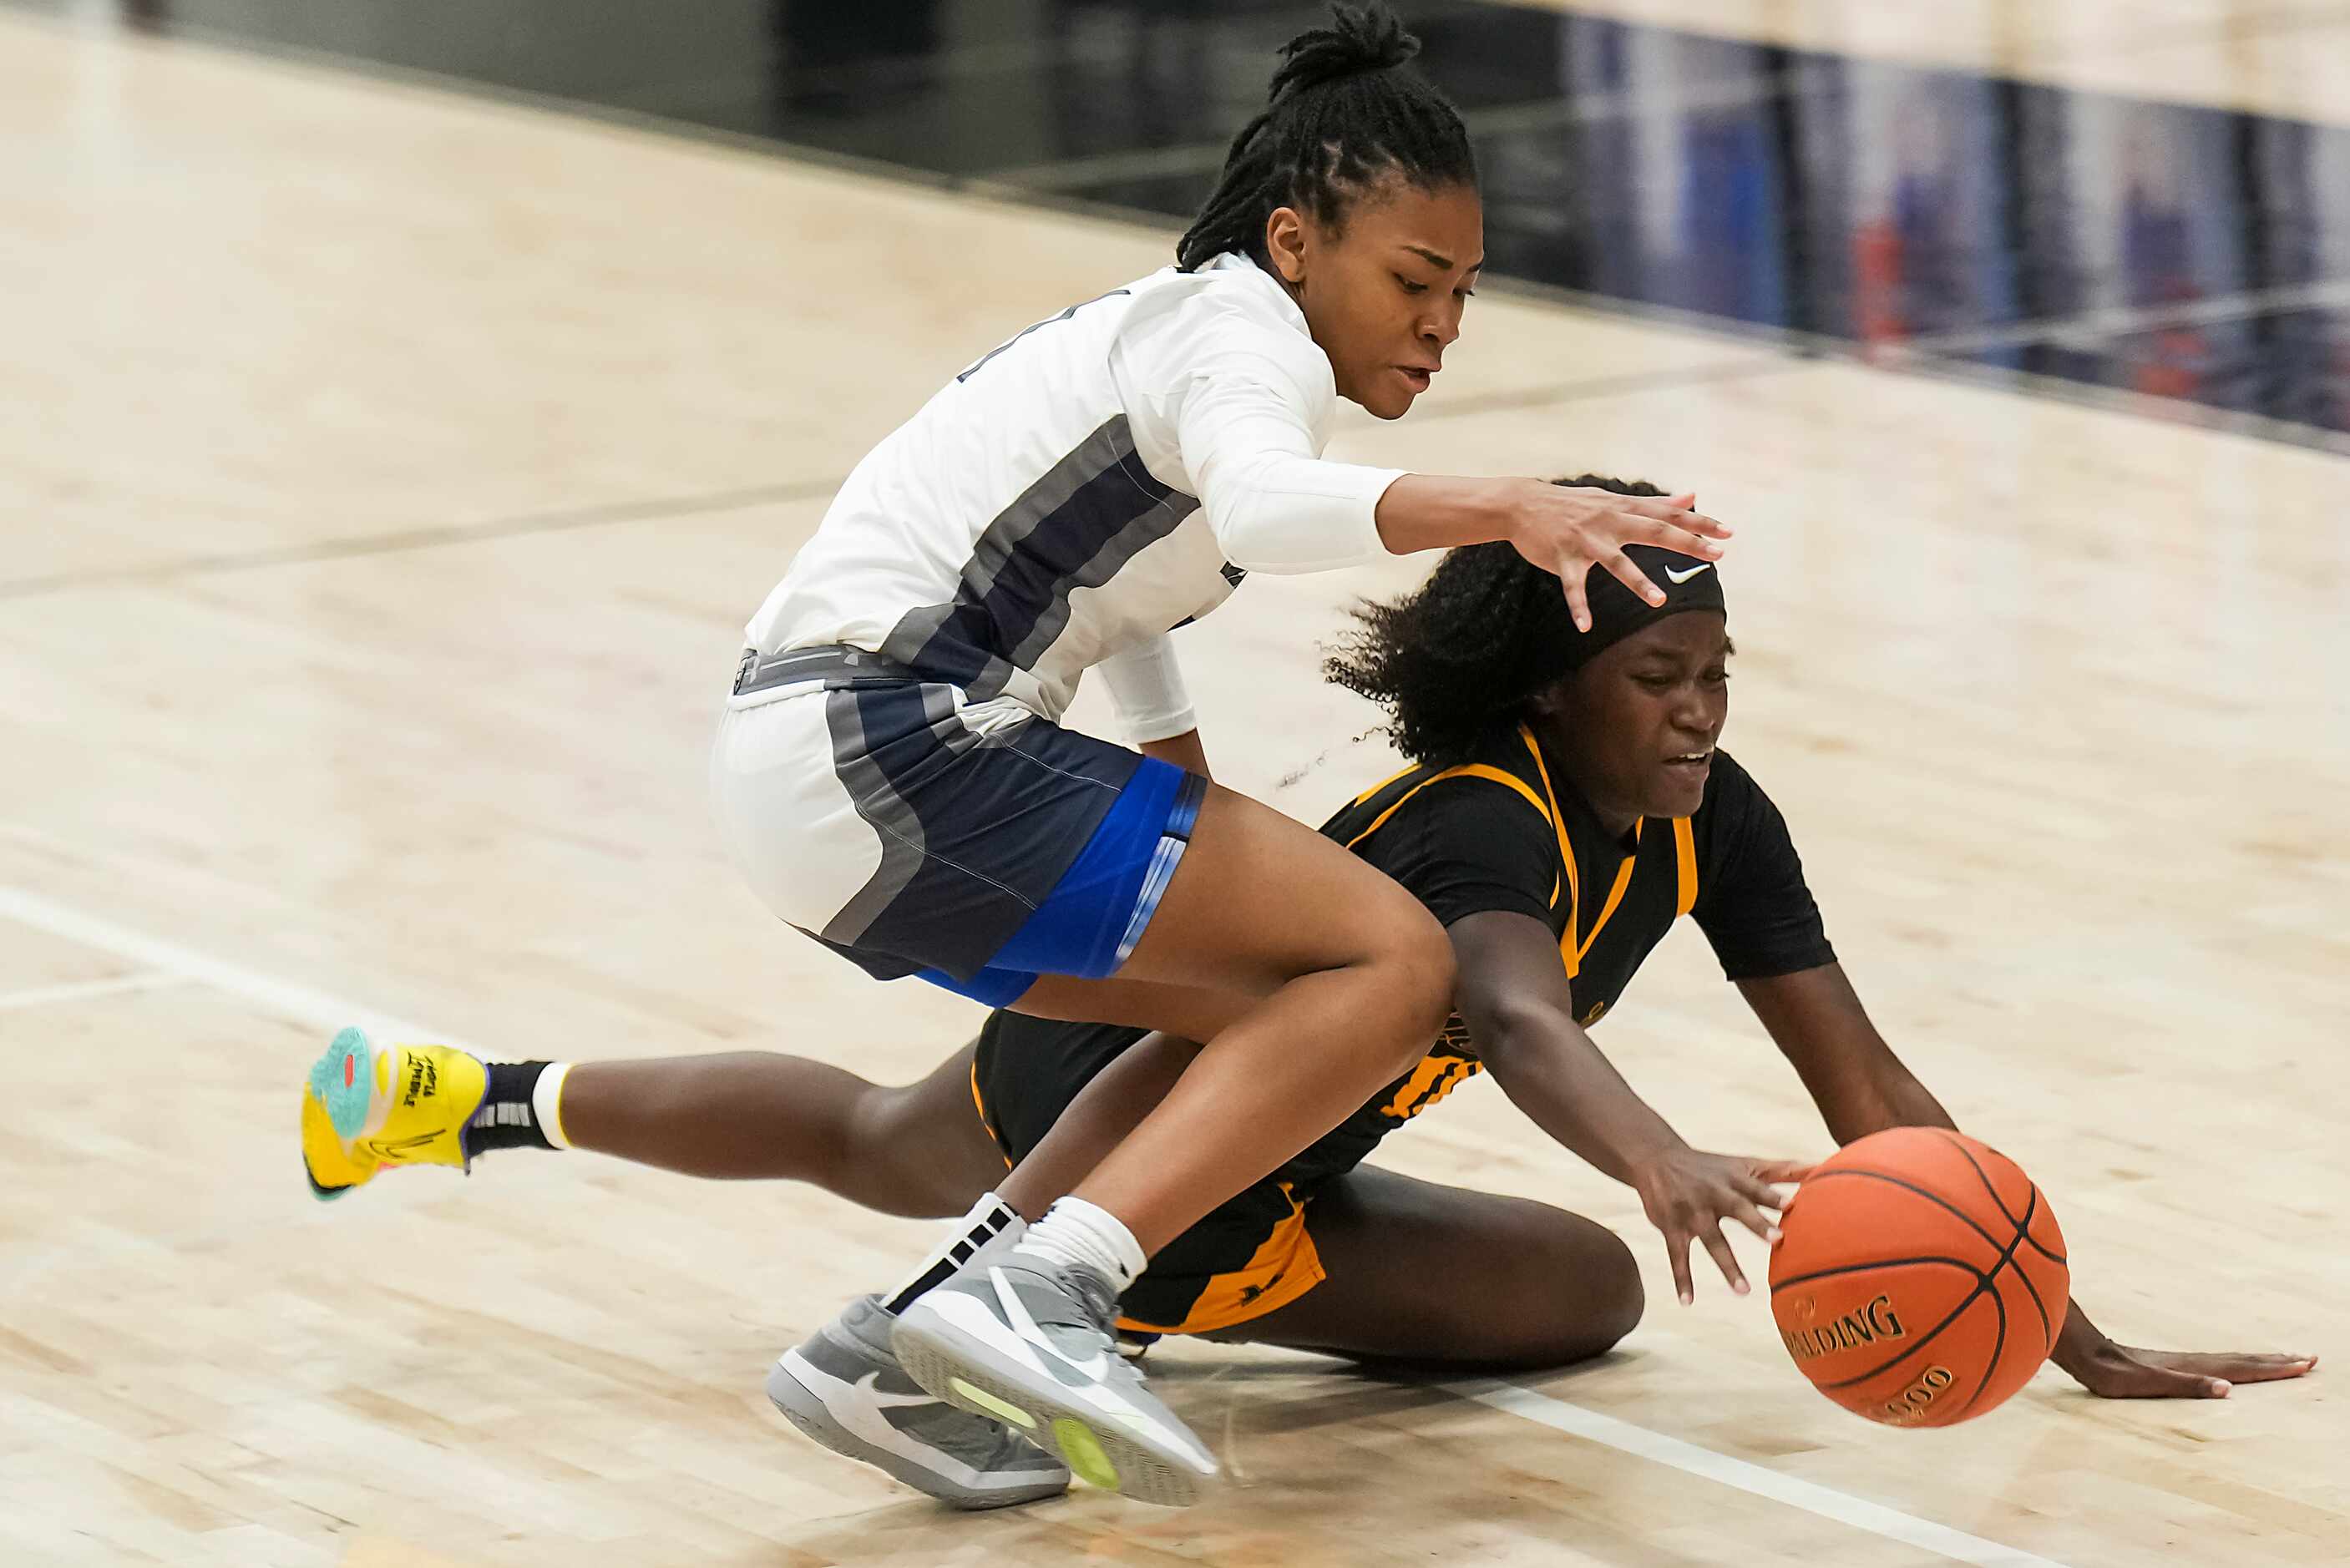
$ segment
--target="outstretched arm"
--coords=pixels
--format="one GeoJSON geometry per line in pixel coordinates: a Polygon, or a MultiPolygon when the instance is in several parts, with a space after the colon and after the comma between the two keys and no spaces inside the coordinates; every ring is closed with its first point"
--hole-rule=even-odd
{"type": "Polygon", "coordinates": [[[1506,541],[1530,563],[1558,576],[1575,622],[1580,629],[1590,629],[1586,580],[1592,567],[1603,568],[1650,604],[1662,604],[1663,592],[1624,554],[1624,545],[1638,542],[1713,560],[1723,553],[1714,541],[1731,536],[1728,527],[1692,510],[1696,496],[1628,497],[1603,490],[1564,486],[1529,479],[1473,479],[1409,473],[1397,478],[1379,497],[1375,514],[1379,537],[1390,554],[1506,541]]]}
{"type": "Polygon", "coordinates": [[[1749,1289],[1721,1228],[1734,1220],[1768,1241],[1776,1231],[1765,1210],[1775,1212],[1783,1202],[1770,1183],[1800,1179],[1804,1166],[1694,1151],[1632,1090],[1575,1021],[1570,986],[1548,927],[1527,915],[1490,910],[1462,918],[1449,928],[1459,966],[1457,1008],[1482,1060],[1515,1105],[1558,1143],[1639,1193],[1648,1217],[1664,1233],[1678,1294],[1685,1304],[1693,1298],[1689,1248],[1701,1241],[1736,1293],[1749,1289]]]}
{"type": "MultiPolygon", "coordinates": [[[[1745,999],[1804,1082],[1839,1144],[1898,1125],[1957,1127],[1945,1108],[1906,1067],[1874,1027],[1841,966],[1833,963],[1791,974],[1738,982],[1745,999]]],[[[2122,1346],[2097,1329],[2075,1300],[2071,1303],[2051,1359],[2094,1394],[2108,1397],[2223,1397],[2234,1383],[2296,1377],[2314,1366],[2314,1356],[2158,1352],[2122,1346]]]]}

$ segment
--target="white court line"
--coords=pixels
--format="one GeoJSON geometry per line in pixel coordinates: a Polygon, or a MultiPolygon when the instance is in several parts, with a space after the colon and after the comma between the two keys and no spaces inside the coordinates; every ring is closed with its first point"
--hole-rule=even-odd
{"type": "Polygon", "coordinates": [[[1693,1444],[1513,1384],[1479,1380],[1442,1385],[1454,1395],[1579,1438],[1954,1561],[1999,1568],[2064,1568],[2052,1560],[1991,1542],[1693,1444]]]}
{"type": "Polygon", "coordinates": [[[447,1044],[480,1055],[482,1052],[452,1036],[307,986],[221,961],[18,888],[0,887],[0,917],[124,958],[181,980],[197,982],[255,1004],[276,1015],[327,1032],[352,1023],[385,1038],[447,1044]]]}
{"type": "MultiPolygon", "coordinates": [[[[2064,1568],[2048,1559],[2003,1546],[1596,1412],[1513,1384],[1483,1381],[1443,1385],[1461,1397],[1565,1433],[1954,1561],[1995,1568],[2064,1568]]],[[[139,962],[163,973],[208,985],[279,1015],[325,1031],[353,1023],[390,1038],[434,1041],[482,1053],[441,1032],[180,947],[24,890],[0,886],[0,917],[139,962]]]]}
{"type": "Polygon", "coordinates": [[[0,993],[0,1012],[52,1004],[161,989],[188,983],[188,977],[174,972],[151,971],[93,981],[57,983],[0,993]]]}

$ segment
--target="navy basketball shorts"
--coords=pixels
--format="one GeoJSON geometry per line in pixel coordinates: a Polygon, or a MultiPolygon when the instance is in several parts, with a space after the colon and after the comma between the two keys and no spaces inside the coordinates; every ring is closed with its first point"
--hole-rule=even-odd
{"type": "Polygon", "coordinates": [[[916,976],[994,1007],[1013,1004],[1043,972],[1099,980],[1117,971],[1145,930],[1181,857],[1207,786],[1197,775],[1061,726],[1002,700],[972,705],[962,691],[853,649],[809,649],[744,662],[713,746],[711,788],[722,838],[755,893],[777,916],[882,980],[916,976]]]}

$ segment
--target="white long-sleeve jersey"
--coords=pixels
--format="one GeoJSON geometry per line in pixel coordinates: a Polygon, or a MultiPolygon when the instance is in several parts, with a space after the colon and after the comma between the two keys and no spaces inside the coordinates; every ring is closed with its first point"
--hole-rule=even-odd
{"type": "Polygon", "coordinates": [[[962,688],[974,705],[1002,700],[1057,722],[1085,670],[1101,664],[1130,740],[1165,739],[1193,723],[1164,634],[1219,606],[1248,570],[1297,574],[1359,565],[1384,556],[1373,510],[1398,472],[1322,461],[1336,400],[1331,369],[1286,291],[1246,257],[1228,254],[1193,274],[1168,268],[1032,327],[968,368],[857,464],[813,535],[747,628],[748,644],[763,654],[825,643],[868,649],[962,688]]]}

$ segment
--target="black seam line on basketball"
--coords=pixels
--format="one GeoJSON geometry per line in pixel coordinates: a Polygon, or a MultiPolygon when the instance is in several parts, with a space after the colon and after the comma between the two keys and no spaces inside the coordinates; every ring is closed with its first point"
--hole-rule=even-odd
{"type": "Polygon", "coordinates": [[[1992,1352],[1983,1375],[1977,1379],[1974,1389],[1961,1406],[1953,1420],[1961,1419],[1975,1407],[1989,1386],[1990,1375],[1998,1369],[2007,1331],[2007,1318],[2002,1295],[1994,1289],[1990,1292],[1990,1297],[1998,1314],[1998,1325],[1992,1352]]]}
{"type": "MultiPolygon", "coordinates": [[[[1949,1316],[1921,1337],[1911,1348],[1868,1373],[1830,1386],[1842,1387],[1882,1375],[1909,1356],[1926,1348],[1937,1335],[1971,1307],[1976,1300],[1988,1294],[1999,1314],[1999,1328],[1991,1366],[1996,1367],[1999,1351],[2003,1348],[2007,1320],[2003,1302],[1994,1284],[1999,1270],[2012,1266],[2014,1248],[2025,1236],[2021,1229],[1990,1270],[1980,1273],[1977,1285],[1949,1316]]],[[[1972,1397],[1961,1409],[1972,1407],[1972,1397]]],[[[1982,1384],[1977,1383],[1976,1397],[1980,1395],[1982,1384]]]]}
{"type": "Polygon", "coordinates": [[[142,586],[190,577],[387,555],[607,525],[653,521],[828,496],[838,489],[842,479],[832,475],[822,480],[497,518],[476,524],[439,525],[297,545],[46,576],[0,583],[0,601],[87,588],[142,586]]]}
{"type": "Polygon", "coordinates": [[[1958,1259],[1943,1256],[1915,1256],[1872,1261],[1812,1272],[1771,1283],[1772,1294],[1800,1284],[1879,1269],[1887,1269],[1923,1264],[1946,1264],[1974,1275],[1980,1283],[1985,1277],[1984,1272],[1978,1266],[1958,1259]]]}
{"type": "MultiPolygon", "coordinates": [[[[1927,1347],[1935,1337],[1971,1306],[1976,1300],[1987,1293],[1999,1304],[1994,1279],[2001,1269],[2012,1266],[2014,1250],[2025,1238],[2025,1232],[2019,1228],[2015,1236],[2002,1251],[1991,1270],[1980,1272],[1977,1285],[1950,1313],[1907,1350],[1869,1371],[1835,1384],[1819,1386],[1825,1388],[1844,1388],[1882,1375],[1927,1347]]],[[[2002,1303],[1999,1306],[2001,1324],[1999,1342],[2003,1346],[2005,1326],[2005,1311],[2002,1303]]],[[[1876,1174],[1887,1180],[1896,1180],[1880,1173],[1833,1171],[1819,1174],[1834,1175],[1851,1174],[1876,1174]]],[[[1931,1199],[1933,1195],[1913,1188],[1931,1199]]],[[[1904,1187],[1912,1184],[1897,1182],[1904,1187]]],[[[1973,1226],[1981,1232],[1981,1226],[1973,1226]]]]}
{"type": "Polygon", "coordinates": [[[1966,1158],[2001,1213],[2011,1224],[2021,1225],[2024,1222],[2007,1208],[2002,1199],[1980,1164],[1958,1137],[1947,1129],[1937,1128],[1943,1137],[1966,1158]]]}
{"type": "Polygon", "coordinates": [[[1902,1188],[1942,1208],[1966,1224],[1996,1251],[2003,1245],[1981,1224],[1956,1205],[1928,1189],[1906,1179],[1879,1171],[1851,1168],[1817,1171],[1810,1179],[1849,1177],[1875,1179],[1902,1188]]]}
{"type": "Polygon", "coordinates": [[[1983,1279],[1944,1317],[1908,1347],[1878,1365],[1856,1376],[1833,1383],[1816,1385],[1824,1390],[1843,1389],[1879,1376],[1927,1348],[1936,1337],[1967,1311],[1990,1289],[1989,1280],[1983,1279]]]}
{"type": "Polygon", "coordinates": [[[2054,1262],[2069,1267],[2068,1258],[2064,1255],[2052,1251],[2027,1233],[2025,1242],[2043,1256],[2054,1262]]]}
{"type": "MultiPolygon", "coordinates": [[[[2040,1317],[2043,1339],[2043,1355],[2053,1350],[2053,1335],[2044,1300],[2027,1273],[2019,1267],[2014,1271],[2029,1294],[2040,1317]]],[[[2033,1184],[2025,1215],[2018,1226],[2020,1239],[2028,1239],[2030,1221],[2036,1216],[2039,1195],[2036,1184],[2033,1184]]]]}
{"type": "MultiPolygon", "coordinates": [[[[1999,1324],[1992,1354],[1984,1376],[1960,1410],[1960,1419],[1972,1409],[1987,1385],[1989,1372],[1997,1368],[2002,1349],[2008,1324],[2002,1296],[1988,1279],[1986,1284],[1999,1316],[1999,1324]]],[[[2015,1238],[1991,1272],[1993,1277],[2002,1268],[2013,1268],[2013,1251],[2026,1236],[2026,1231],[2020,1225],[2015,1238]]],[[[2013,1270],[2030,1291],[2030,1282],[2019,1267],[2013,1270]]],[[[2045,1318],[2043,1310],[2043,1344],[2047,1341],[2045,1318]]]]}
{"type": "MultiPolygon", "coordinates": [[[[1938,1129],[1946,1142],[1958,1150],[1975,1171],[1986,1192],[2004,1218],[2017,1228],[2019,1240],[2028,1239],[2031,1221],[2036,1216],[2039,1195],[2036,1183],[2028,1183],[2030,1194],[2025,1213],[2021,1219],[2012,1212],[1981,1165],[1960,1137],[1949,1129],[1938,1129]]],[[[2044,1301],[2028,1275],[2019,1268],[2014,1270],[2031,1298],[2043,1327],[2043,1355],[2053,1349],[2053,1335],[2044,1301]]],[[[2002,1341],[2005,1328],[2004,1307],[2001,1312],[2002,1341]]],[[[2013,1244],[2002,1262],[2012,1262],[2013,1244]]],[[[1975,1399],[1970,1397],[1964,1408],[1970,1408],[1975,1399]]]]}

